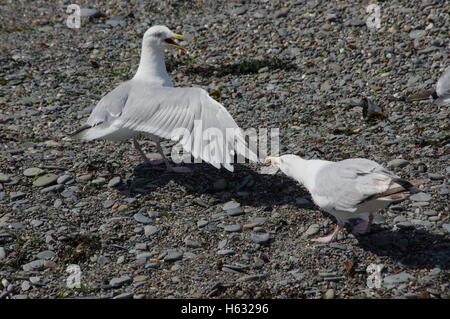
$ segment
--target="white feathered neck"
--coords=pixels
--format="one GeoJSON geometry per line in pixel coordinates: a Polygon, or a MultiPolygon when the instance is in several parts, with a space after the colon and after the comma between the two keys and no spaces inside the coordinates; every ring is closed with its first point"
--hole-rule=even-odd
{"type": "Polygon", "coordinates": [[[288,176],[296,180],[310,190],[314,188],[317,174],[321,168],[331,163],[329,161],[319,160],[307,160],[295,155],[284,155],[279,157],[280,162],[278,165],[281,170],[288,176]]]}
{"type": "Polygon", "coordinates": [[[164,49],[160,47],[150,45],[144,41],[143,41],[142,45],[140,61],[138,69],[133,79],[145,81],[151,83],[153,87],[173,87],[173,84],[168,75],[165,64],[164,53],[164,49]]]}

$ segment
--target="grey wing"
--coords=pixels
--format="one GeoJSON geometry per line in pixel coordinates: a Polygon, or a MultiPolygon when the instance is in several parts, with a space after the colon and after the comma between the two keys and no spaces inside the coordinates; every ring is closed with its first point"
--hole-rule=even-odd
{"type": "Polygon", "coordinates": [[[93,110],[88,119],[87,124],[91,126],[94,126],[102,123],[106,125],[112,122],[119,117],[120,117],[127,102],[130,92],[130,87],[129,82],[124,82],[106,95],[102,98],[93,110]]]}
{"type": "Polygon", "coordinates": [[[316,187],[316,194],[322,198],[325,198],[329,206],[336,210],[351,212],[357,211],[357,205],[373,195],[379,194],[384,192],[390,188],[396,176],[375,162],[364,159],[349,159],[343,161],[331,164],[326,166],[320,170],[317,176],[316,187]]]}
{"type": "Polygon", "coordinates": [[[127,101],[122,115],[114,122],[114,126],[153,134],[163,138],[171,139],[180,143],[186,151],[191,153],[194,157],[202,159],[218,168],[222,165],[232,171],[233,167],[229,164],[233,161],[235,152],[256,161],[256,156],[247,149],[242,132],[230,114],[222,105],[211,98],[205,90],[198,88],[152,88],[144,90],[138,88],[133,89],[127,101]]]}

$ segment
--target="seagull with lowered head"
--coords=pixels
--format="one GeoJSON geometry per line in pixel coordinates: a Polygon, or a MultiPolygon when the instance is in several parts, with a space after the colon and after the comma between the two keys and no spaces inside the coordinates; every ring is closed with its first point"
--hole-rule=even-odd
{"type": "Polygon", "coordinates": [[[232,164],[235,153],[255,161],[257,156],[247,146],[242,132],[228,111],[219,103],[210,97],[206,91],[200,88],[174,88],[172,83],[167,73],[164,58],[164,50],[170,47],[185,50],[175,40],[186,40],[182,35],[176,34],[164,26],[153,26],[146,31],[143,38],[141,54],[139,66],[135,75],[132,79],[123,83],[104,96],[95,107],[87,120],[87,124],[70,135],[85,140],[103,139],[119,141],[132,138],[134,146],[147,164],[155,165],[160,164],[161,160],[150,161],[143,152],[136,138],[141,133],[147,134],[156,144],[157,150],[161,155],[168,171],[184,173],[191,171],[185,166],[172,167],[166,158],[160,144],[160,138],[171,139],[180,143],[185,151],[190,152],[194,158],[203,160],[218,168],[222,166],[233,172],[232,164]],[[210,134],[212,129],[221,134],[210,134]],[[180,129],[185,132],[190,134],[180,133],[180,129]]]}
{"type": "Polygon", "coordinates": [[[334,231],[328,236],[312,239],[318,242],[327,243],[335,241],[339,232],[350,219],[364,219],[352,229],[354,233],[365,233],[370,231],[370,226],[373,220],[373,213],[386,207],[393,202],[397,202],[406,199],[413,188],[413,184],[398,177],[374,161],[359,158],[349,159],[337,162],[322,160],[307,160],[295,155],[285,155],[278,157],[266,157],[266,163],[277,167],[288,176],[296,180],[309,191],[315,204],[325,211],[337,218],[337,225],[334,231]]]}

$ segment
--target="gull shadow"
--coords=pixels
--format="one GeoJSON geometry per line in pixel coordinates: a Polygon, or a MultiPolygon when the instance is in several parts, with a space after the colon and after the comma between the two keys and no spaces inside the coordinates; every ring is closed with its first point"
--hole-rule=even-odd
{"type": "Polygon", "coordinates": [[[359,246],[368,251],[380,257],[387,257],[399,263],[408,268],[414,269],[417,268],[433,268],[437,267],[447,271],[450,267],[450,237],[443,235],[433,234],[424,229],[418,228],[411,228],[395,230],[386,228],[382,226],[376,225],[370,234],[357,236],[359,246]]]}
{"type": "MultiPolygon", "coordinates": [[[[275,70],[294,71],[298,70],[298,66],[290,60],[286,59],[282,59],[275,57],[267,57],[263,59],[250,59],[235,63],[230,64],[228,63],[221,63],[217,65],[208,65],[204,66],[196,65],[189,65],[183,69],[184,74],[189,75],[199,75],[205,77],[216,76],[221,77],[229,75],[242,75],[258,73],[260,69],[266,67],[270,70],[275,70]]],[[[169,72],[175,69],[180,70],[178,69],[184,65],[189,64],[190,60],[184,59],[172,61],[167,63],[167,68],[169,72]]]]}
{"type": "Polygon", "coordinates": [[[259,174],[259,165],[253,164],[251,168],[247,165],[234,164],[235,172],[230,172],[225,169],[218,169],[206,163],[184,165],[194,170],[188,174],[180,174],[165,171],[164,165],[156,166],[148,166],[140,165],[135,168],[132,175],[125,184],[120,185],[117,190],[126,196],[133,196],[137,194],[150,195],[155,191],[165,187],[170,183],[174,183],[182,187],[187,194],[192,194],[198,197],[205,195],[216,199],[216,203],[224,203],[236,197],[242,205],[257,207],[264,207],[264,210],[270,211],[275,206],[287,204],[293,205],[303,209],[312,209],[315,205],[296,204],[296,199],[300,197],[312,202],[310,194],[295,181],[279,173],[275,175],[259,174]]]}

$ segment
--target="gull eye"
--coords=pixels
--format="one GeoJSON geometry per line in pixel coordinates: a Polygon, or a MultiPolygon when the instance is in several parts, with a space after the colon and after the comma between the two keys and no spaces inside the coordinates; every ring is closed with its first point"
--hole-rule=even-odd
{"type": "Polygon", "coordinates": [[[160,38],[162,35],[162,33],[160,32],[156,33],[155,32],[154,36],[160,38]]]}

